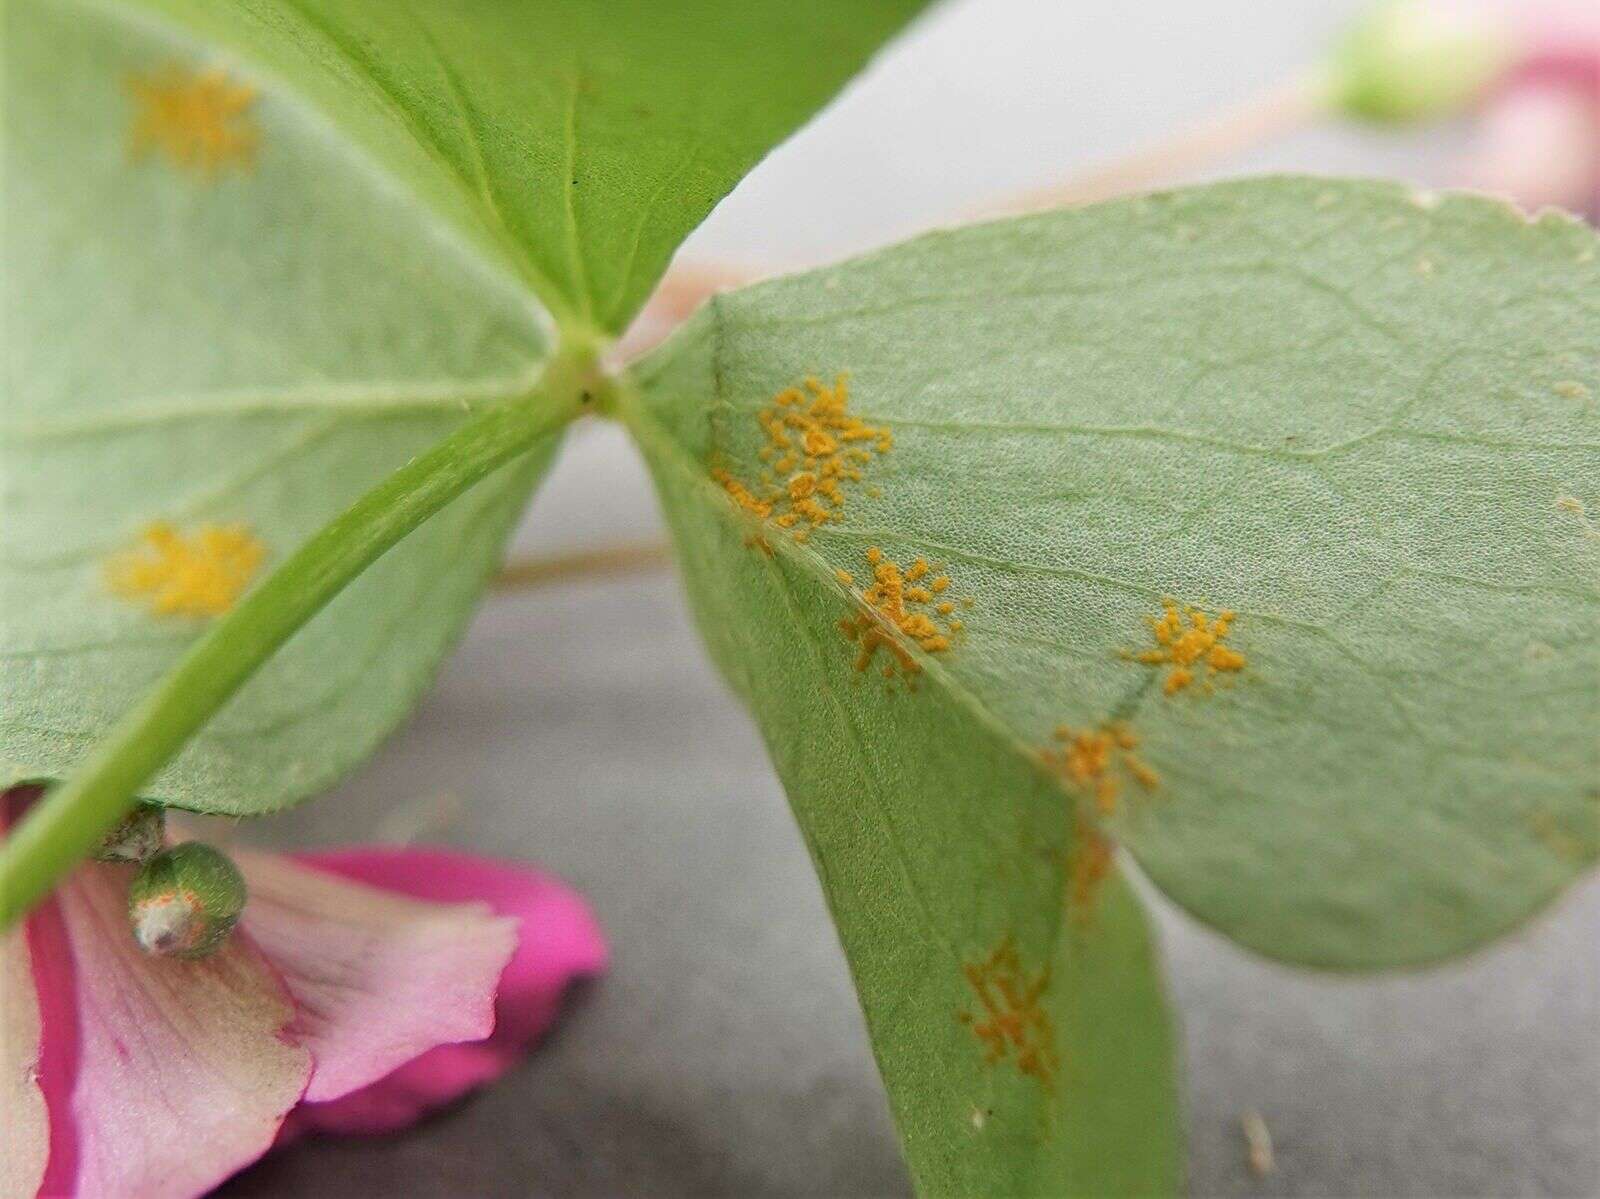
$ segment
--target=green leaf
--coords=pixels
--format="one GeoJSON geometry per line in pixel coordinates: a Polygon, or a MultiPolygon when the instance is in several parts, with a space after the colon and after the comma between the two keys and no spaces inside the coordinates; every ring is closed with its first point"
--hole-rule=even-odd
{"type": "Polygon", "coordinates": [[[757,160],[829,100],[875,48],[915,13],[923,0],[672,0],[137,0],[244,54],[309,98],[412,191],[520,274],[559,318],[617,333],[641,305],[678,245],[757,160]]]}
{"type": "MultiPolygon", "coordinates": [[[[634,416],[673,526],[699,622],[721,667],[755,710],[804,834],[847,952],[918,1190],[931,1194],[1166,1194],[1176,1190],[1180,1159],[1173,1041],[1148,930],[1137,901],[1113,875],[1093,882],[1095,840],[1075,841],[1064,795],[1005,730],[965,696],[910,679],[858,674],[836,624],[850,609],[838,581],[819,573],[822,560],[731,515],[724,492],[711,486],[704,465],[642,413],[634,416]],[[1023,1021],[1017,1040],[995,1048],[995,1016],[1023,1021]],[[1069,890],[1087,896],[1068,913],[1069,890]]],[[[676,364],[691,367],[682,392],[660,375],[650,385],[702,410],[714,381],[700,372],[715,352],[715,326],[700,321],[676,364]]]]}
{"type": "Polygon", "coordinates": [[[495,471],[535,450],[594,398],[586,384],[609,396],[609,384],[594,377],[592,351],[587,347],[565,347],[547,369],[535,394],[491,407],[383,479],[301,545],[222,615],[99,741],[66,782],[50,790],[15,831],[0,844],[0,929],[5,929],[42,899],[61,876],[94,850],[135,807],[140,789],[288,642],[371,565],[495,471]]]}
{"type": "MultiPolygon", "coordinates": [[[[196,623],[139,609],[106,587],[106,562],[134,547],[147,523],[246,525],[270,558],[287,552],[369,486],[446,434],[471,407],[529,393],[547,352],[544,308],[566,324],[619,330],[646,295],[679,241],[760,155],[825,100],[917,4],[793,6],[458,3],[447,7],[331,0],[272,3],[148,0],[101,4],[22,0],[7,9],[5,287],[11,349],[0,440],[10,499],[0,517],[0,782],[56,776],[72,765],[193,638],[196,623]],[[214,129],[180,114],[175,145],[138,132],[177,87],[180,102],[210,89],[214,129]]],[[[202,810],[248,813],[284,805],[337,779],[404,715],[463,622],[554,445],[554,440],[465,496],[384,560],[293,641],[154,784],[153,799],[202,810]]]]}
{"type": "MultiPolygon", "coordinates": [[[[454,429],[471,408],[529,392],[547,354],[543,318],[516,282],[492,270],[349,151],[316,115],[269,88],[230,127],[255,132],[255,165],[226,160],[208,177],[158,149],[129,155],[140,90],[172,64],[190,73],[212,69],[215,53],[97,10],[33,1],[7,5],[4,284],[9,339],[0,444],[0,784],[62,775],[171,665],[206,622],[157,613],[108,586],[107,563],[138,546],[146,524],[166,520],[188,535],[204,525],[244,524],[272,567],[354,498],[454,429]]],[[[247,814],[280,806],[328,784],[364,756],[407,711],[458,631],[555,445],[555,440],[471,490],[384,558],[290,643],[152,785],[152,798],[200,810],[247,814]]],[[[229,66],[230,88],[252,80],[229,66]]]]}
{"type": "Polygon", "coordinates": [[[1419,196],[1386,184],[1277,179],[1219,185],[931,236],[853,263],[723,296],[643,367],[630,414],[653,464],[710,642],[762,721],[841,916],[868,1006],[898,1003],[911,966],[878,955],[974,949],[974,929],[1022,919],[1049,897],[1035,858],[1058,852],[1066,802],[1039,789],[1047,776],[1100,822],[1177,902],[1251,948],[1290,961],[1344,969],[1427,962],[1466,950],[1521,923],[1596,859],[1600,756],[1600,265],[1594,232],[1555,213],[1533,222],[1484,198],[1419,196]],[[850,412],[893,435],[892,450],[868,454],[840,512],[804,540],[743,508],[710,475],[719,468],[763,499],[762,472],[794,465],[758,457],[773,397],[807,375],[850,371],[850,412]],[[916,694],[893,694],[877,675],[851,669],[858,650],[832,623],[859,617],[872,547],[903,566],[924,555],[972,602],[946,650],[905,649],[920,669],[916,694]],[[850,837],[871,842],[883,865],[845,873],[828,854],[850,837]],[[837,695],[848,716],[798,719],[816,693],[837,695]],[[884,942],[854,942],[850,922],[885,928],[884,942]],[[828,753],[815,778],[794,764],[828,753]],[[789,601],[761,598],[746,574],[789,601]]]}
{"type": "Polygon", "coordinates": [[[1105,877],[1069,915],[1065,898],[1084,874],[1062,792],[982,709],[926,680],[911,694],[907,680],[858,675],[836,622],[849,611],[841,588],[818,572],[819,561],[772,534],[767,553],[750,541],[763,533],[730,515],[723,492],[710,488],[704,468],[644,415],[636,423],[665,501],[700,624],[719,664],[756,713],[806,840],[850,963],[912,1174],[921,1194],[1170,1194],[1176,1190],[1180,1158],[1172,1036],[1150,938],[1139,903],[1114,876],[1105,877]],[[997,1049],[992,1020],[1018,1020],[1016,1037],[997,1049]]]}

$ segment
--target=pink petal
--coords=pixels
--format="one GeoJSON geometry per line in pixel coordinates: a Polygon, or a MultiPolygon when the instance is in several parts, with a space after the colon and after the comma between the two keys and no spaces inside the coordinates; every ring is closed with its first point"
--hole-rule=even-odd
{"type": "Polygon", "coordinates": [[[1486,190],[1506,195],[1530,213],[1551,205],[1581,212],[1589,207],[1600,190],[1600,101],[1567,79],[1528,79],[1496,97],[1483,113],[1478,153],[1470,170],[1470,182],[1486,190]]]}
{"type": "Polygon", "coordinates": [[[0,936],[0,1196],[28,1196],[36,1194],[44,1176],[50,1148],[50,1129],[44,1093],[40,1084],[41,1018],[25,932],[19,928],[0,936]]]}
{"type": "Polygon", "coordinates": [[[484,1039],[493,1031],[495,989],[516,945],[516,923],[493,915],[485,905],[425,903],[302,865],[282,856],[240,852],[235,856],[251,891],[242,924],[279,971],[297,1004],[296,1036],[312,1051],[317,1066],[305,1099],[313,1104],[334,1100],[365,1087],[439,1045],[484,1039]]]}
{"type": "Polygon", "coordinates": [[[291,1129],[370,1134],[404,1127],[431,1110],[500,1075],[518,1061],[556,1018],[564,991],[576,977],[596,974],[604,969],[608,955],[602,933],[584,901],[558,881],[525,867],[439,850],[367,849],[301,856],[298,860],[318,870],[436,903],[485,902],[496,912],[521,922],[516,950],[501,976],[493,1035],[473,1043],[439,1046],[395,1070],[379,1082],[335,1102],[304,1104],[291,1119],[291,1129]]]}
{"type": "Polygon", "coordinates": [[[1597,79],[1593,69],[1600,58],[1600,8],[1591,0],[1517,0],[1509,11],[1519,50],[1519,71],[1572,70],[1582,79],[1597,79]]]}
{"type": "Polygon", "coordinates": [[[25,926],[41,1023],[41,1045],[37,1068],[40,1087],[49,1113],[49,1165],[39,1191],[41,1196],[61,1196],[75,1194],[78,1171],[78,1141],[73,1110],[73,1094],[82,1058],[79,1006],[73,955],[58,900],[53,895],[29,915],[25,926]]]}
{"type": "Polygon", "coordinates": [[[1529,85],[1563,85],[1600,104],[1600,6],[1589,0],[1540,0],[1534,3],[1518,3],[1513,11],[1515,61],[1500,82],[1500,93],[1512,92],[1529,85]]]}
{"type": "Polygon", "coordinates": [[[39,985],[47,1060],[60,1033],[70,1060],[42,1072],[54,1133],[69,1132],[71,1140],[54,1144],[46,1193],[153,1198],[201,1194],[261,1155],[273,1143],[285,1116],[301,1097],[311,1074],[311,1056],[283,1036],[294,1010],[280,983],[247,937],[236,935],[219,952],[199,962],[153,957],[140,951],[129,932],[126,904],[131,866],[84,864],[56,894],[57,921],[45,910],[28,921],[35,966],[48,959],[57,971],[55,981],[39,985]],[[60,1093],[70,1078],[70,1098],[60,1093]]]}
{"type": "MultiPolygon", "coordinates": [[[[32,1196],[39,1190],[50,1154],[50,1123],[41,1077],[42,1017],[25,926],[0,935],[0,1196],[32,1196]]],[[[0,835],[9,831],[24,803],[33,797],[30,787],[0,792],[0,835]]]]}

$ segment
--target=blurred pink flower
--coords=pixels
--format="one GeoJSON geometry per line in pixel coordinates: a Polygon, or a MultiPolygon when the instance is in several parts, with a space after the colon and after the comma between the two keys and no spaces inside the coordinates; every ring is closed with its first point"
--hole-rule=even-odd
{"type": "Polygon", "coordinates": [[[442,851],[363,849],[293,858],[245,851],[233,855],[250,888],[250,900],[237,931],[217,954],[195,961],[145,955],[130,935],[126,904],[133,866],[86,863],[17,929],[0,942],[0,1195],[180,1197],[201,1194],[255,1160],[280,1140],[315,1130],[375,1132],[398,1128],[503,1073],[549,1028],[568,982],[604,969],[606,946],[587,905],[563,885],[530,869],[442,851]]]}
{"type": "Polygon", "coordinates": [[[1483,105],[1478,143],[1468,170],[1468,183],[1508,197],[1530,212],[1553,205],[1595,218],[1600,217],[1600,4],[1592,0],[1545,0],[1541,3],[1517,4],[1510,11],[1517,58],[1483,105]]]}

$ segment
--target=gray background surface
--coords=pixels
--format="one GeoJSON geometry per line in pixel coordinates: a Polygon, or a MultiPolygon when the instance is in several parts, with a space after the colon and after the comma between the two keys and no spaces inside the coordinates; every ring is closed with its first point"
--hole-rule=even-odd
{"type": "MultiPolygon", "coordinates": [[[[587,892],[614,941],[614,971],[576,996],[556,1036],[500,1085],[408,1134],[380,1140],[317,1140],[273,1157],[227,1188],[233,1196],[868,1195],[903,1193],[907,1185],[845,967],[800,840],[752,726],[705,664],[673,578],[662,573],[490,597],[418,716],[339,793],[245,831],[283,845],[417,837],[540,862],[587,892]]],[[[1355,982],[1299,974],[1253,960],[1156,901],[1172,989],[1186,1029],[1191,1193],[1203,1196],[1600,1195],[1600,882],[1591,881],[1518,936],[1464,963],[1428,973],[1355,982]],[[1249,1108],[1261,1111],[1276,1141],[1277,1170],[1261,1179],[1248,1169],[1238,1120],[1249,1108]]],[[[907,37],[817,123],[773,155],[694,237],[684,259],[800,265],[871,247],[996,195],[1063,177],[1267,85],[1316,52],[1353,3],[1148,0],[1139,6],[976,0],[942,9],[907,37]]],[[[517,540],[521,553],[650,536],[660,525],[640,466],[615,429],[581,428],[517,540]]],[[[1398,137],[1319,129],[1225,167],[1396,175],[1448,183],[1460,131],[1398,137]]]]}

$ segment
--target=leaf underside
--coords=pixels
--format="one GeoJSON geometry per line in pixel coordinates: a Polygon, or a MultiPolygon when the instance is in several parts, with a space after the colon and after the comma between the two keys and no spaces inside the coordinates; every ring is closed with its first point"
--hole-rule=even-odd
{"type": "Polygon", "coordinates": [[[1525,920],[1596,859],[1600,748],[1600,416],[1600,275],[1593,232],[1553,214],[1534,223],[1481,198],[1420,196],[1387,184],[1273,178],[1219,185],[925,237],[855,262],[721,296],[642,366],[628,417],[653,468],[705,640],[761,725],[833,907],[918,1184],[931,1193],[1153,1193],[1175,1186],[1173,1068],[1142,925],[1107,866],[1108,836],[1126,846],[1158,885],[1196,915],[1253,949],[1292,962],[1349,970],[1429,962],[1473,947],[1525,920]],[[861,453],[803,441],[845,371],[849,417],[827,426],[861,453]],[[841,460],[837,498],[813,521],[804,504],[841,460]],[[897,625],[885,587],[935,626],[897,625]],[[1053,1071],[1037,1069],[1043,1027],[1060,1055],[1053,1071]],[[984,1012],[1012,1020],[998,1049],[984,1012]],[[1019,1000],[984,990],[1000,973],[1019,1000]]]}
{"type": "Polygon", "coordinates": [[[754,710],[806,840],[849,961],[917,1192],[934,1195],[1155,1195],[1175,1193],[1181,1169],[1175,1046],[1150,932],[1140,903],[1112,872],[1099,883],[1090,906],[1066,910],[1075,845],[1062,794],[1003,735],[959,703],[940,702],[926,685],[915,694],[853,671],[835,623],[846,608],[795,555],[751,548],[749,530],[704,496],[703,475],[649,426],[641,426],[701,628],[722,669],[754,710]]]}
{"type": "MultiPolygon", "coordinates": [[[[1529,917],[1600,854],[1600,275],[1593,232],[1556,216],[1532,223],[1482,199],[1420,197],[1388,185],[1281,179],[1209,187],[932,236],[863,260],[722,297],[637,370],[624,411],[653,469],[710,649],[759,719],[841,930],[915,1178],[930,1193],[1163,1193],[1179,1178],[1174,1049],[1145,919],[1109,855],[1114,837],[1170,896],[1244,945],[1285,960],[1346,969],[1427,962],[1473,947],[1529,917]],[[803,515],[817,471],[775,444],[784,390],[818,374],[805,406],[843,371],[863,441],[821,523],[803,515]]],[[[5,406],[0,425],[0,785],[67,771],[189,644],[196,622],[152,613],[107,586],[106,564],[150,523],[245,525],[272,562],[476,407],[527,393],[548,351],[547,321],[615,333],[635,313],[680,241],[756,159],[828,98],[917,4],[554,3],[144,0],[125,7],[30,0],[6,6],[5,406]],[[175,61],[252,86],[253,166],[207,174],[129,147],[136,84],[175,61]],[[226,64],[173,28],[242,57],[226,64]]],[[[334,781],[404,715],[463,622],[555,440],[431,520],[310,624],[152,785],[154,800],[240,815],[279,807],[334,781]]]]}
{"type": "MultiPolygon", "coordinates": [[[[454,428],[469,407],[526,392],[546,352],[542,318],[514,286],[479,267],[289,99],[264,93],[248,109],[260,139],[255,167],[206,178],[155,153],[131,157],[132,82],[204,55],[188,44],[69,4],[19,3],[7,11],[4,288],[9,337],[0,461],[8,495],[0,517],[0,783],[60,776],[165,672],[204,623],[189,616],[159,616],[108,587],[107,566],[154,520],[182,529],[243,524],[264,547],[267,570],[363,491],[454,428]]],[[[150,786],[149,797],[194,809],[242,814],[275,808],[328,784],[363,757],[408,710],[462,625],[517,515],[556,447],[551,444],[472,490],[374,567],[299,635],[150,786]]]]}
{"type": "MultiPolygon", "coordinates": [[[[618,330],[643,300],[679,241],[762,153],[816,109],[918,5],[901,1],[865,5],[498,3],[235,2],[22,0],[6,7],[5,285],[9,346],[0,449],[8,493],[0,533],[0,783],[55,777],[72,766],[193,640],[201,621],[153,614],[107,588],[107,566],[157,520],[190,535],[208,525],[244,525],[272,565],[368,487],[450,431],[471,408],[528,394],[549,350],[548,324],[618,330]],[[176,130],[176,146],[140,136],[151,113],[176,130]]],[[[472,491],[375,566],[293,641],[150,786],[150,800],[238,815],[277,808],[333,783],[406,714],[460,628],[556,445],[555,439],[472,491]]]]}
{"type": "MultiPolygon", "coordinates": [[[[1250,947],[1279,958],[1340,969],[1418,963],[1460,952],[1518,924],[1595,860],[1600,759],[1600,471],[1600,274],[1593,232],[1556,214],[1533,222],[1482,198],[1417,196],[1388,184],[1279,179],[1219,185],[927,237],[859,261],[723,296],[642,368],[641,426],[702,607],[719,580],[700,577],[696,548],[718,526],[767,545],[746,552],[747,570],[778,571],[819,610],[810,622],[772,605],[727,603],[706,634],[736,681],[754,647],[809,661],[877,711],[887,736],[915,737],[947,714],[1003,737],[1012,755],[1108,809],[1099,819],[1174,899],[1250,947]],[[893,431],[894,448],[865,465],[843,511],[801,541],[740,507],[707,473],[716,466],[760,490],[763,407],[803,376],[848,371],[852,413],[893,431]],[[902,564],[924,555],[972,602],[950,649],[925,655],[919,693],[897,696],[851,670],[857,649],[830,622],[859,612],[871,548],[902,564]],[[1237,658],[1177,686],[1158,631],[1172,602],[1183,630],[1232,611],[1221,645],[1237,658]],[[1067,745],[1053,730],[1110,726],[1133,745],[1085,783],[1039,759],[1067,745]]],[[[997,821],[1020,802],[996,792],[989,769],[950,764],[945,789],[985,788],[997,821]]],[[[744,683],[769,730],[793,695],[744,683]]],[[[947,870],[977,832],[952,823],[937,856],[947,870]]]]}
{"type": "Polygon", "coordinates": [[[681,241],[759,159],[831,98],[876,48],[922,8],[923,0],[814,0],[802,5],[723,0],[447,0],[135,0],[247,55],[312,101],[418,196],[520,276],[559,318],[616,334],[640,307],[681,241]]]}

